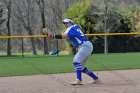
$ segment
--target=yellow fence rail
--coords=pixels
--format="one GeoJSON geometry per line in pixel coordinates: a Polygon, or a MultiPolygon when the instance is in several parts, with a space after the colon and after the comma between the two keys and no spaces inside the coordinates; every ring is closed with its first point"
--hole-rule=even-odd
{"type": "MultiPolygon", "coordinates": [[[[121,35],[140,35],[140,31],[139,33],[137,32],[138,33],[134,32],[136,33],[112,33],[102,34],[104,33],[98,34],[84,34],[87,36],[108,36],[121,35]]],[[[47,38],[47,36],[45,35],[32,35],[30,36],[0,36],[1,40],[3,38],[47,38]]]]}

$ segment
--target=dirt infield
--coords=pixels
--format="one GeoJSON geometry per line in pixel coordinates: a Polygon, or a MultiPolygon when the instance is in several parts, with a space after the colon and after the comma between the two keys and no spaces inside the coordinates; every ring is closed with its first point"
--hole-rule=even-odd
{"type": "Polygon", "coordinates": [[[88,84],[88,82],[92,80],[92,79],[87,76],[83,74],[83,78],[84,84],[83,86],[72,86],[68,83],[70,82],[74,80],[75,80],[75,75],[74,73],[58,74],[42,75],[24,76],[5,77],[1,77],[0,80],[0,93],[140,93],[140,69],[135,69],[137,70],[128,70],[110,71],[102,71],[98,72],[98,74],[101,78],[102,82],[101,84],[88,84]]]}

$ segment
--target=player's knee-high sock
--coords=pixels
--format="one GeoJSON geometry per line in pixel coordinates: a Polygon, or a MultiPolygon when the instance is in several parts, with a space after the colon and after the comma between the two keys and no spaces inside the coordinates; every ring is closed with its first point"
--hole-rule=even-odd
{"type": "Polygon", "coordinates": [[[77,80],[78,78],[81,82],[82,80],[82,68],[81,63],[77,62],[72,63],[74,64],[75,69],[77,77],[77,80]]]}
{"type": "Polygon", "coordinates": [[[91,70],[86,67],[84,67],[82,71],[84,73],[88,75],[94,79],[95,80],[99,78],[91,71],[91,70]]]}

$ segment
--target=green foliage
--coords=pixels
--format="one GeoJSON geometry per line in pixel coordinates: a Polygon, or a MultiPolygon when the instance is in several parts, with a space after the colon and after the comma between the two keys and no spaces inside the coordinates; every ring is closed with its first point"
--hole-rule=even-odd
{"type": "MultiPolygon", "coordinates": [[[[90,0],[85,0],[82,2],[78,2],[70,7],[64,15],[64,18],[68,17],[73,19],[74,23],[80,25],[82,27],[83,25],[84,27],[87,22],[86,17],[86,13],[89,11],[90,7],[90,0]]],[[[90,27],[90,24],[89,25],[90,27]]]]}
{"type": "MultiPolygon", "coordinates": [[[[81,2],[80,1],[75,4],[72,5],[67,11],[64,15],[64,18],[68,18],[66,17],[71,18],[73,18],[71,19],[75,22],[74,23],[82,27],[84,30],[84,33],[87,33],[85,31],[86,31],[85,27],[88,27],[86,28],[91,27],[90,23],[88,22],[87,21],[88,17],[86,17],[86,13],[89,11],[90,5],[90,0],[83,0],[85,1],[81,2]]],[[[67,41],[69,42],[69,45],[71,49],[71,53],[74,54],[76,53],[76,49],[71,42],[67,41]]]]}
{"type": "Polygon", "coordinates": [[[124,22],[124,24],[127,24],[128,25],[128,29],[129,27],[131,31],[136,31],[140,30],[139,26],[140,18],[140,7],[138,6],[132,6],[134,7],[129,7],[125,10],[126,11],[122,13],[123,18],[124,22]]]}
{"type": "MultiPolygon", "coordinates": [[[[73,19],[75,23],[79,25],[83,28],[85,34],[86,33],[104,33],[106,29],[108,33],[112,33],[110,32],[117,33],[119,32],[128,33],[136,31],[140,31],[140,9],[139,5],[129,5],[124,2],[114,3],[116,2],[111,2],[109,1],[105,3],[104,0],[84,0],[84,2],[83,3],[79,2],[70,7],[65,14],[64,17],[69,17],[73,19]],[[107,22],[104,20],[107,19],[107,22]],[[106,26],[105,24],[106,22],[106,26]]],[[[108,42],[109,52],[114,52],[112,51],[118,52],[122,51],[122,46],[119,45],[122,44],[127,44],[129,49],[125,49],[128,51],[132,51],[129,47],[133,47],[132,46],[128,46],[132,44],[129,42],[133,40],[134,40],[136,46],[140,46],[139,45],[137,40],[139,39],[138,37],[134,38],[135,37],[125,37],[126,41],[122,41],[122,39],[119,40],[119,41],[115,38],[123,38],[120,36],[111,36],[113,37],[108,37],[108,42]],[[118,42],[119,43],[114,43],[114,42],[118,42]],[[121,50],[118,50],[119,49],[121,50]]],[[[103,39],[105,39],[101,36],[96,37],[98,38],[94,43],[94,47],[97,45],[95,44],[99,45],[95,51],[101,50],[101,47],[104,47],[103,42],[104,42],[103,39]]],[[[94,39],[92,36],[88,39],[91,41],[95,40],[94,39]]],[[[136,50],[139,51],[139,48],[136,50]]],[[[134,47],[133,50],[135,51],[134,47]]],[[[71,43],[70,46],[72,46],[71,43]]]]}
{"type": "Polygon", "coordinates": [[[85,33],[91,33],[100,32],[104,32],[105,26],[104,28],[105,24],[104,18],[105,16],[106,15],[108,19],[107,20],[107,26],[108,32],[113,32],[128,31],[129,29],[130,33],[132,31],[139,31],[140,27],[139,25],[140,23],[140,9],[139,5],[134,6],[130,6],[124,3],[118,4],[110,2],[107,2],[107,4],[104,4],[103,0],[95,0],[91,2],[89,6],[85,12],[83,19],[85,21],[80,23],[80,24],[83,28],[85,31],[85,33]],[[105,8],[107,8],[107,15],[106,13],[105,10],[106,12],[105,8]],[[124,22],[121,21],[123,20],[124,22]]]}

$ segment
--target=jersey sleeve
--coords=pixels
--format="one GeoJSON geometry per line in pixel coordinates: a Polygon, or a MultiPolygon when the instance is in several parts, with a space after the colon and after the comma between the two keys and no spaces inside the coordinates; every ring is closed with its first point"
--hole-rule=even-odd
{"type": "Polygon", "coordinates": [[[70,37],[74,36],[72,29],[73,28],[70,28],[66,29],[67,30],[63,33],[66,34],[67,34],[69,38],[70,37]]]}

